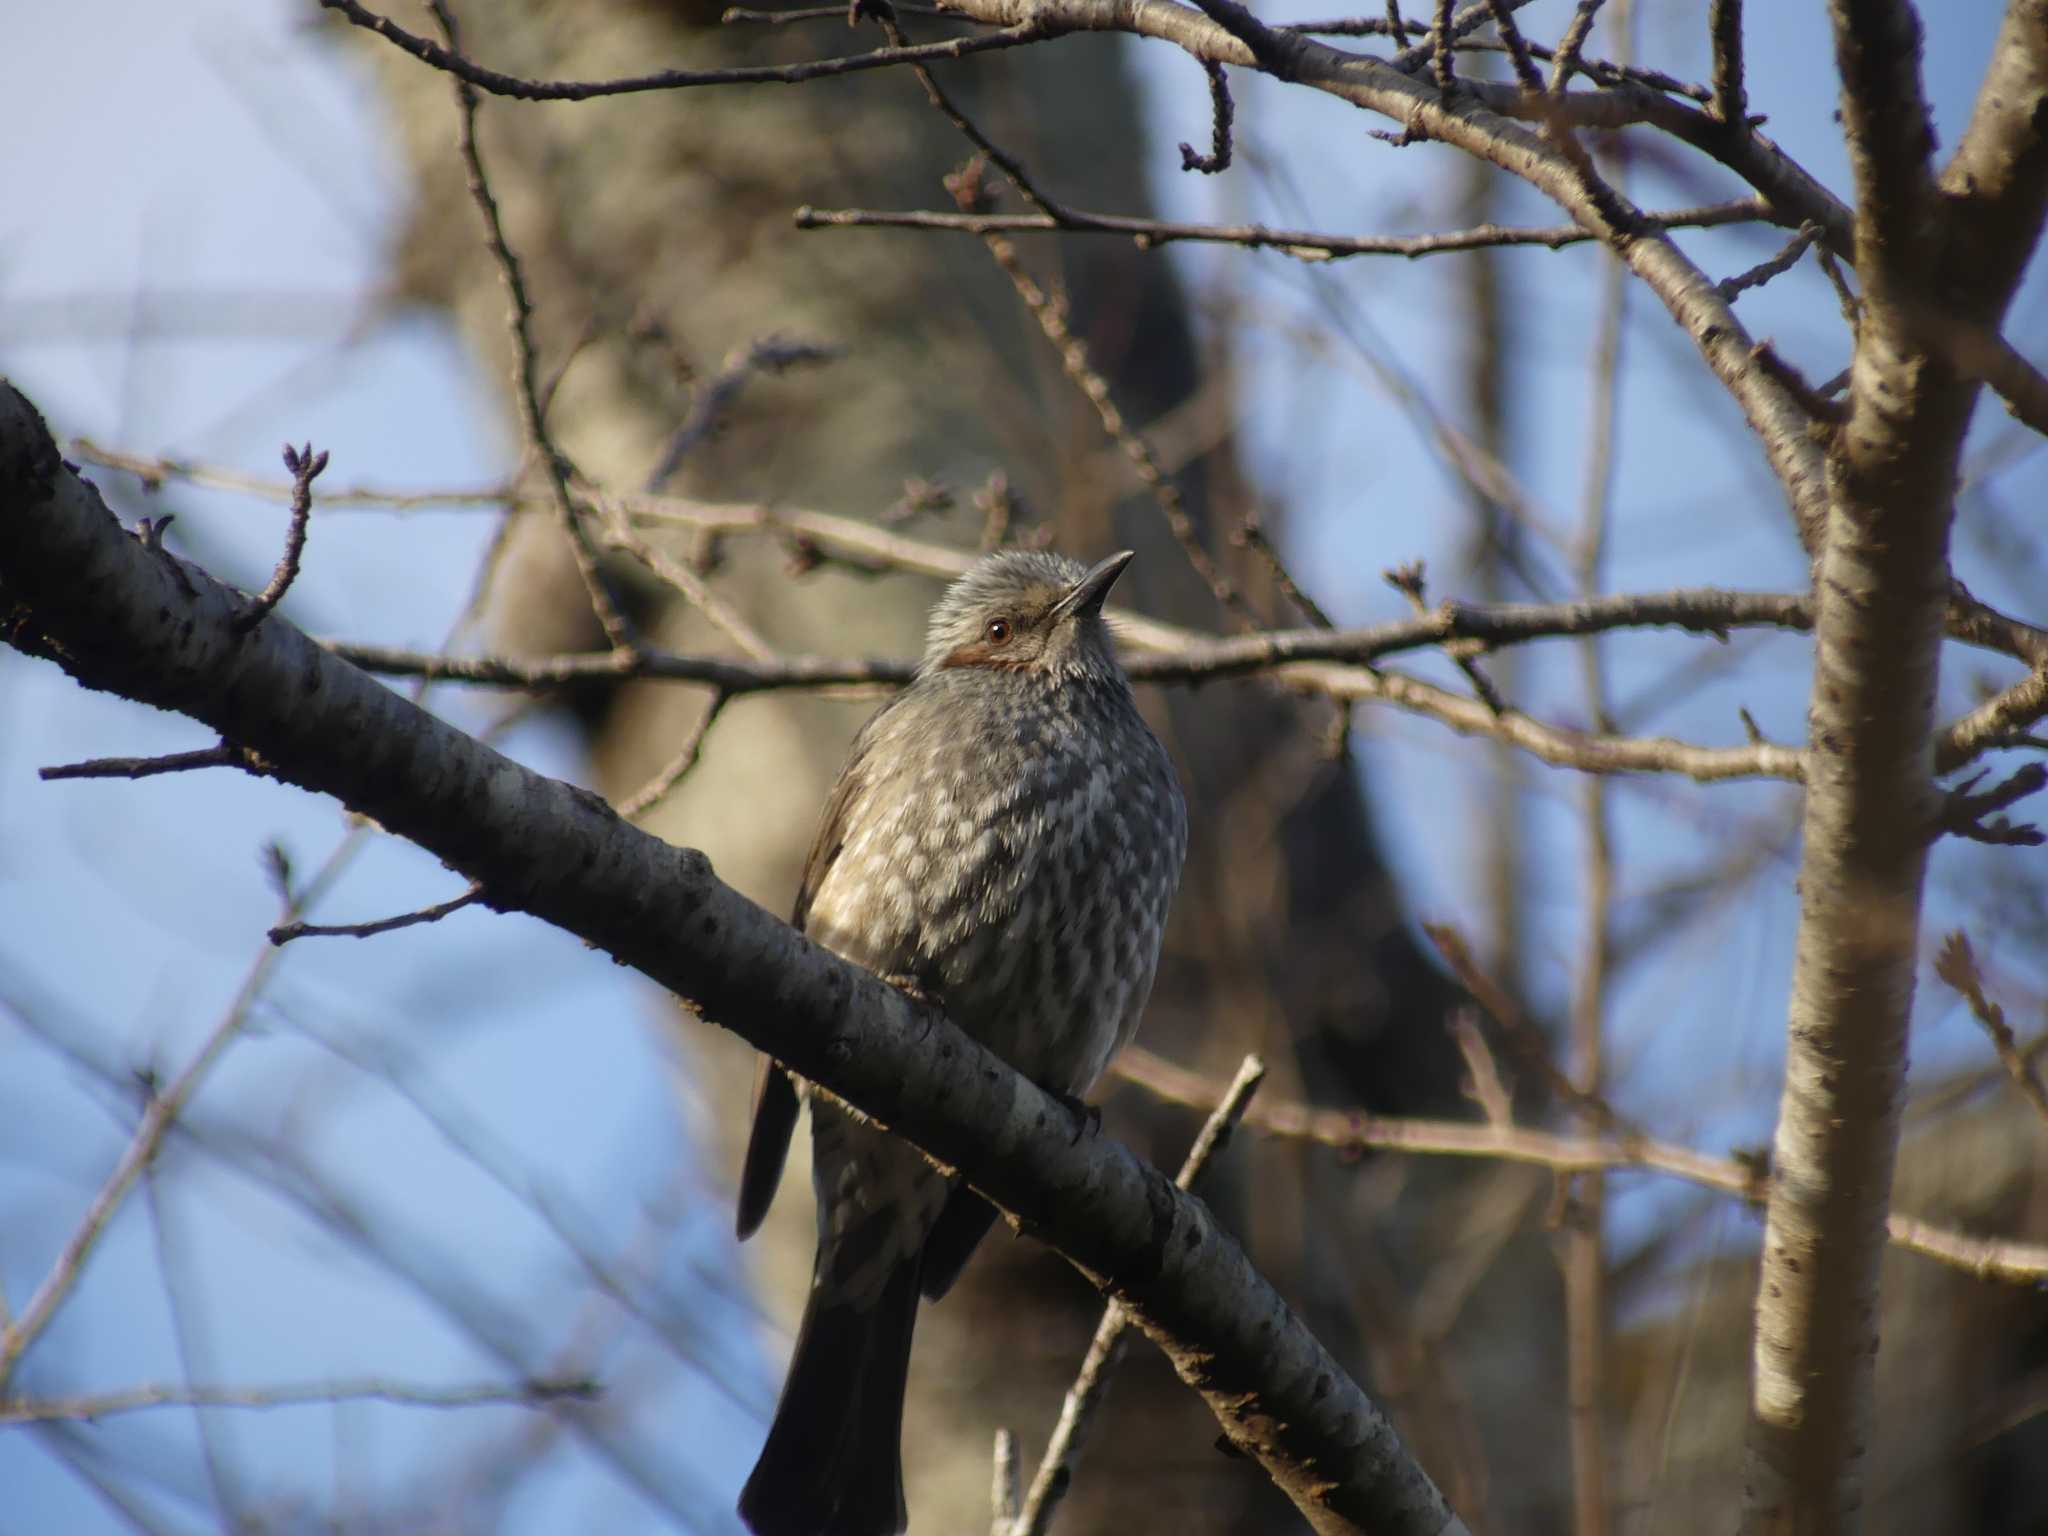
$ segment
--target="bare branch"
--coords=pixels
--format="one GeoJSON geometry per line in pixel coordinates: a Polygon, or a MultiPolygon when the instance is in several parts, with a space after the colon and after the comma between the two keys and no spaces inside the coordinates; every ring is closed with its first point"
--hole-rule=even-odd
{"type": "MultiPolygon", "coordinates": [[[[152,1161],[185,1105],[241,1031],[253,1006],[266,986],[281,952],[267,945],[258,954],[219,1021],[185,1067],[159,1090],[151,1087],[132,1138],[19,1315],[0,1332],[0,1397],[20,1362],[70,1296],[107,1225],[152,1161]]],[[[253,634],[236,628],[236,618],[244,609],[240,597],[209,580],[210,589],[185,602],[206,601],[221,649],[258,649],[287,637],[304,640],[281,621],[253,634]]],[[[318,897],[345,863],[359,839],[349,837],[302,892],[285,896],[288,921],[318,897]]],[[[6,469],[0,469],[0,504],[20,509],[36,505],[7,482],[6,469]]],[[[14,422],[0,423],[0,461],[19,451],[20,437],[14,422]]],[[[25,403],[9,389],[0,401],[20,410],[25,403]]],[[[14,571],[3,589],[13,596],[14,571]]],[[[25,522],[23,513],[6,521],[25,522]]]]}
{"type": "Polygon", "coordinates": [[[371,937],[409,927],[433,923],[486,899],[482,885],[473,883],[463,893],[446,901],[396,916],[362,923],[328,925],[293,920],[268,929],[267,937],[273,945],[281,946],[304,937],[371,937]]]}
{"type": "Polygon", "coordinates": [[[1780,251],[1767,260],[1717,284],[1717,290],[1724,299],[1731,302],[1742,293],[1761,286],[1792,268],[1821,232],[1818,226],[1809,222],[1801,227],[1780,251]]]}
{"type": "MultiPolygon", "coordinates": [[[[1640,1135],[1571,1136],[1523,1126],[1373,1115],[1356,1110],[1322,1109],[1303,1104],[1266,1101],[1248,1111],[1244,1124],[1263,1134],[1310,1140],[1351,1155],[1370,1150],[1421,1156],[1493,1159],[1539,1167],[1564,1176],[1596,1171],[1655,1173],[1760,1206],[1772,1180],[1767,1159],[1753,1155],[1717,1157],[1640,1135]]],[[[1885,1224],[1890,1243],[1899,1248],[1984,1279],[2035,1287],[2048,1279],[2048,1244],[1978,1238],[1893,1211],[1885,1224]]],[[[1218,1083],[1136,1046],[1127,1048],[1110,1069],[1117,1076],[1171,1102],[1197,1108],[1214,1101],[1218,1083]]]]}
{"type": "MultiPolygon", "coordinates": [[[[1062,232],[1118,235],[1150,248],[1187,240],[1273,250],[1309,262],[1369,255],[1388,255],[1412,258],[1480,249],[1539,246],[1554,250],[1599,239],[1598,234],[1575,225],[1524,227],[1485,225],[1437,234],[1346,236],[1254,225],[1209,225],[1087,212],[1065,207],[1054,214],[950,213],[918,210],[826,209],[800,206],[793,216],[797,228],[904,228],[973,234],[1062,232]]],[[[1666,228],[1702,228],[1775,220],[1775,212],[1758,198],[1645,214],[1648,221],[1666,228]]]]}
{"type": "Polygon", "coordinates": [[[677,752],[647,784],[618,804],[618,814],[629,820],[637,820],[644,812],[658,804],[695,768],[710,730],[730,695],[722,691],[715,691],[707,702],[697,722],[677,752]]]}
{"type": "Polygon", "coordinates": [[[1214,61],[1202,61],[1209,83],[1212,113],[1212,146],[1207,154],[1197,153],[1190,144],[1183,142],[1178,145],[1182,158],[1182,170],[1215,175],[1228,168],[1232,159],[1232,129],[1235,111],[1223,65],[1214,61]]]}
{"type": "MultiPolygon", "coordinates": [[[[1121,1359],[1130,1319],[1122,1306],[1113,1300],[1105,1309],[1074,1382],[1063,1399],[1060,1414],[1036,1472],[1006,1536],[1044,1536],[1062,1498],[1071,1486],[1074,1464],[1084,1444],[1107,1383],[1121,1359]]],[[[1256,1055],[1248,1055],[1214,1106],[1187,1155],[1175,1181],[1179,1188],[1191,1191],[1211,1158],[1245,1111],[1265,1075],[1265,1065],[1256,1055]]]]}
{"type": "Polygon", "coordinates": [[[293,491],[285,545],[271,579],[263,591],[250,601],[238,622],[243,630],[252,629],[277,606],[297,576],[308,529],[312,507],[311,484],[327,467],[330,455],[324,450],[315,454],[309,442],[301,450],[285,444],[282,456],[286,469],[293,477],[293,491]]]}
{"type": "Polygon", "coordinates": [[[1992,1043],[1999,1060],[2015,1086],[2043,1123],[2048,1126],[2048,1091],[2021,1050],[2001,1006],[1988,996],[1972,947],[1963,931],[1952,931],[1943,942],[1935,962],[1935,974],[1962,997],[1992,1043]]]}
{"type": "Polygon", "coordinates": [[[1027,45],[1058,34],[1030,22],[1001,31],[898,49],[879,49],[866,54],[787,65],[705,70],[669,70],[605,81],[531,80],[478,66],[457,52],[409,32],[354,0],[319,0],[322,7],[383,38],[424,63],[490,94],[528,101],[581,101],[609,96],[700,87],[770,83],[787,84],[921,62],[936,62],[1027,45]]]}
{"type": "Polygon", "coordinates": [[[239,748],[223,742],[211,748],[150,757],[127,757],[92,759],[70,764],[39,768],[39,778],[46,781],[105,778],[135,779],[212,767],[234,767],[259,771],[248,756],[239,748]]]}
{"type": "Polygon", "coordinates": [[[718,431],[748,383],[757,373],[779,374],[794,368],[822,365],[844,355],[841,347],[770,335],[729,356],[718,374],[700,388],[693,400],[690,414],[667,444],[645,487],[649,494],[659,492],[698,444],[718,431]]]}
{"type": "Polygon", "coordinates": [[[0,1401],[0,1424],[23,1424],[65,1421],[96,1422],[105,1418],[158,1407],[266,1409],[370,1401],[429,1408],[463,1408],[489,1404],[504,1404],[543,1408],[567,1401],[596,1401],[602,1389],[591,1379],[539,1380],[518,1383],[436,1387],[379,1378],[366,1378],[283,1386],[247,1387],[145,1385],[103,1393],[53,1399],[17,1398],[0,1401]]]}
{"type": "Polygon", "coordinates": [[[1744,72],[1742,0],[1712,0],[1709,13],[1709,29],[1713,52],[1713,112],[1720,121],[1739,131],[1747,131],[1748,115],[1744,72]]]}
{"type": "MultiPolygon", "coordinates": [[[[541,402],[537,353],[532,335],[532,308],[518,258],[508,243],[477,138],[477,94],[471,80],[452,70],[458,109],[458,147],[465,169],[469,193],[483,222],[487,245],[498,267],[508,298],[507,324],[515,357],[513,380],[528,452],[537,459],[553,495],[555,512],[570,543],[575,562],[604,635],[615,650],[631,648],[631,629],[610,593],[570,490],[568,463],[550,436],[541,402]]],[[[453,55],[460,53],[455,22],[445,0],[427,0],[453,55]]]]}

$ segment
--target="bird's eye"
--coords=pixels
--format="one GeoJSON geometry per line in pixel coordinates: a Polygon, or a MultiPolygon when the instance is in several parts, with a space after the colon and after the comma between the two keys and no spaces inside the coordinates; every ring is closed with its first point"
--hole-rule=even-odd
{"type": "Polygon", "coordinates": [[[989,643],[997,645],[1004,644],[1012,635],[1012,625],[1007,618],[996,618],[988,621],[985,630],[985,638],[989,643]]]}

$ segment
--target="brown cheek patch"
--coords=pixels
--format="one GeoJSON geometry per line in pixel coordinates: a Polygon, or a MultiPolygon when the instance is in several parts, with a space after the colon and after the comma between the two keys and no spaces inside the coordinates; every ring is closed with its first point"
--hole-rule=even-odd
{"type": "Polygon", "coordinates": [[[1025,659],[984,642],[977,641],[957,648],[946,656],[940,665],[944,669],[978,667],[1007,670],[1027,670],[1031,664],[1025,659]]]}

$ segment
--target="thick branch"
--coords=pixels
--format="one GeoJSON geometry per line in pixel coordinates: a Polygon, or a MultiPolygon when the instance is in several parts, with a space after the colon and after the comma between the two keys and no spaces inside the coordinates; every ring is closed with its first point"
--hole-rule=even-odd
{"type": "Polygon", "coordinates": [[[281,778],[338,798],[485,886],[494,907],[527,912],[578,934],[886,1123],[952,1167],[1119,1299],[1211,1406],[1232,1443],[1260,1461],[1319,1531],[1463,1531],[1381,1414],[1302,1325],[1202,1204],[1114,1142],[1074,1131],[1074,1115],[949,1024],[872,976],[826,953],[716,880],[703,856],[638,832],[589,793],[533,773],[416,708],[276,618],[249,634],[234,631],[239,595],[190,567],[177,575],[122,530],[92,489],[66,469],[34,409],[9,387],[0,399],[0,637],[56,662],[83,684],[198,718],[263,755],[281,778]]]}

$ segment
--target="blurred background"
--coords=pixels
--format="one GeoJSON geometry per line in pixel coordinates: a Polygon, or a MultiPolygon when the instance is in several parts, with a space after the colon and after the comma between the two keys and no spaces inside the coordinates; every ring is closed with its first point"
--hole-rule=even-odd
{"type": "MultiPolygon", "coordinates": [[[[728,1236],[751,1053],[556,931],[477,910],[373,939],[311,939],[271,952],[280,853],[320,922],[381,918],[459,893],[435,861],[299,791],[224,772],[42,785],[39,765],[208,746],[196,725],[97,695],[0,653],[0,1297],[21,1311],[130,1139],[142,1102],[231,1018],[237,1032],[9,1386],[43,1405],[143,1387],[259,1400],[65,1415],[0,1404],[0,1532],[739,1530],[730,1508],[771,1409],[813,1231],[801,1175],[745,1253],[728,1236]],[[593,1381],[587,1402],[529,1388],[593,1381]]],[[[253,590],[283,537],[275,488],[285,439],[332,452],[289,618],[315,635],[433,650],[556,652],[598,643],[556,523],[528,510],[502,290],[463,183],[447,79],[301,2],[77,3],[20,18],[1,64],[0,361],[125,519],[176,513],[170,547],[253,590]]],[[[1392,1114],[1473,1117],[1447,1020],[1468,1001],[1420,925],[1447,924],[1574,1072],[1597,1031],[1604,1099],[1655,1137],[1723,1155],[1769,1141],[1794,931],[1798,799],[1784,784],[1581,778],[1381,705],[1352,711],[1248,681],[1146,694],[1190,791],[1195,847],[1143,1045],[1221,1085],[1249,1049],[1273,1066],[1263,1097],[1392,1114]]],[[[596,483],[638,491],[729,358],[769,336],[837,349],[826,364],[755,376],[667,486],[695,503],[852,517],[955,550],[994,534],[1142,553],[1119,595],[1143,612],[1219,633],[1233,627],[980,240],[953,233],[792,227],[796,206],[941,209],[967,146],[901,70],[810,83],[482,107],[482,149],[529,283],[556,440],[596,483]]],[[[1428,600],[1537,600],[1693,585],[1800,590],[1806,562],[1755,439],[1667,315],[1592,245],[1308,262],[1274,250],[1023,234],[1025,266],[1069,295],[1073,327],[1261,623],[1308,622],[1242,533],[1255,517],[1306,596],[1341,626],[1407,614],[1385,571],[1424,560],[1428,600]]],[[[1476,1532],[1572,1530],[1564,1263],[1596,1257],[1603,1505],[1618,1529],[1722,1529],[1737,1498],[1756,1219],[1729,1198],[1638,1172],[1568,1191],[1540,1168],[1334,1152],[1244,1135],[1204,1188],[1301,1312],[1379,1398],[1476,1532]]],[[[1524,187],[1326,98],[1235,74],[1236,163],[1217,177],[1182,172],[1176,143],[1209,144],[1207,84],[1182,53],[1085,36],[942,68],[943,81],[1052,196],[1089,210],[1373,235],[1563,220],[1524,187]]],[[[1869,1517],[1873,1529],[2048,1530],[2048,1303],[1893,1253],[1869,1517]]],[[[999,1232],[956,1294],[921,1320],[906,1449],[915,1530],[983,1528],[994,1427],[1036,1459],[1099,1308],[1070,1270],[999,1232]]],[[[1808,645],[1796,634],[1537,644],[1482,664],[1499,693],[1543,720],[1718,744],[1801,739],[1808,645]]],[[[721,708],[695,767],[644,819],[781,911],[847,738],[879,697],[764,694],[721,708]]],[[[1929,975],[1920,991],[1899,1208],[1982,1235],[2048,1234],[2042,1136],[1966,1009],[1929,975]]],[[[836,18],[722,24],[715,2],[502,0],[464,8],[467,51],[510,73],[573,78],[836,55],[880,42],[836,18]]],[[[1067,1528],[1295,1529],[1253,1465],[1218,1456],[1207,1411],[1140,1345],[1060,1516],[1067,1528]]],[[[686,517],[644,526],[780,651],[913,656],[935,580],[780,538],[716,534],[686,517]]],[[[436,685],[428,705],[532,765],[625,799],[659,773],[705,717],[700,689],[650,683],[528,697],[436,685]]],[[[2039,854],[1948,842],[1933,855],[1926,935],[1964,929],[2025,1045],[2043,1038],[2048,907],[2039,854]]],[[[1971,437],[1953,564],[1986,602],[2043,618],[2040,443],[1990,403],[1971,437]]],[[[1794,159],[1846,196],[1825,15],[1817,5],[1752,8],[1750,105],[1794,159]]],[[[1815,381],[1848,361],[1836,296],[1809,256],[1738,309],[1815,381]]],[[[1699,81],[1709,73],[1704,0],[1609,5],[1587,51],[1699,81]]],[[[1945,143],[1964,122],[2001,7],[1958,0],[1927,12],[1926,81],[1945,143]]],[[[1703,157],[1641,131],[1594,146],[1646,209],[1712,204],[1745,190],[1703,157]]],[[[1110,1082],[1108,1127],[1173,1166],[1201,1113],[1110,1082]]],[[[614,573],[639,623],[669,646],[729,650],[722,630],[625,567],[614,573]]],[[[1788,232],[1740,226],[1677,235],[1716,278],[1763,262],[1788,232]]],[[[2018,676],[2015,663],[1950,648],[1944,716],[2018,676]]],[[[1502,1050],[1524,1116],[1565,1123],[1538,1073],[1502,1050]]],[[[2007,334],[2035,354],[2045,314],[2036,276],[2007,334]]],[[[1574,7],[1542,0],[1519,13],[1530,37],[1553,42],[1574,7]]],[[[1433,654],[1400,664],[1448,688],[1472,684],[1433,654]]],[[[957,35],[959,23],[906,14],[914,38],[957,35]]]]}

